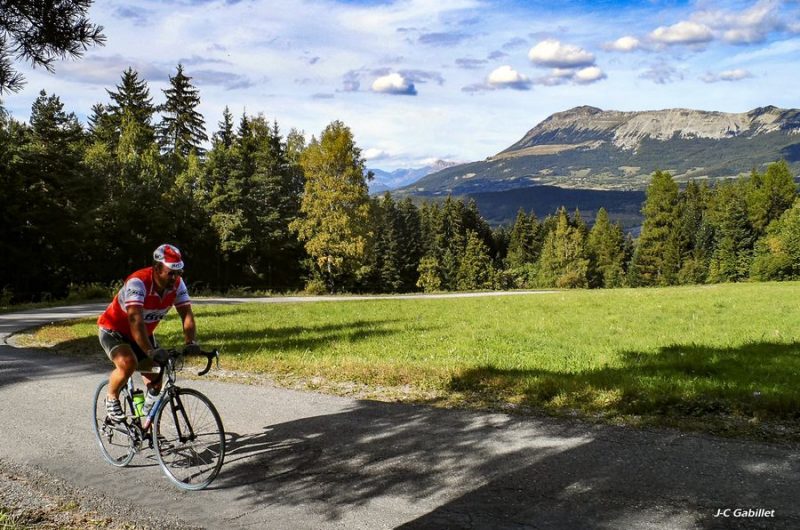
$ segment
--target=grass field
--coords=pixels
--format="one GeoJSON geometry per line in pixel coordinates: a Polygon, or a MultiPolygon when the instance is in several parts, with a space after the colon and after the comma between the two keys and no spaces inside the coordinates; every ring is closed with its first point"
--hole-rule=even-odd
{"type": "MultiPolygon", "coordinates": [[[[800,283],[756,283],[652,289],[573,291],[508,297],[195,306],[202,343],[220,348],[224,369],[269,374],[279,381],[304,379],[322,387],[347,381],[376,388],[393,399],[428,400],[453,405],[486,406],[508,410],[535,410],[630,423],[670,425],[719,432],[755,431],[773,423],[796,434],[800,416],[800,283]]],[[[59,342],[58,349],[98,353],[95,322],[84,321],[66,326],[53,326],[39,331],[37,341],[59,342]]],[[[174,315],[158,329],[162,344],[180,344],[179,323],[174,315]]]]}

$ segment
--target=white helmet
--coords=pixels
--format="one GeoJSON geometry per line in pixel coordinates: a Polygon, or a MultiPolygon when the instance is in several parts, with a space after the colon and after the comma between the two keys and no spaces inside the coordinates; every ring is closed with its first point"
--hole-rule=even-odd
{"type": "Polygon", "coordinates": [[[184,266],[181,254],[178,248],[169,244],[163,244],[154,251],[153,256],[154,261],[161,263],[171,270],[182,270],[184,266]]]}

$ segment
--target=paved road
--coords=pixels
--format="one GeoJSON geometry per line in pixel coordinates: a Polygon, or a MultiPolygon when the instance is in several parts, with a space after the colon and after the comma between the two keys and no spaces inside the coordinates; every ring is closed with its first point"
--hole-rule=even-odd
{"type": "MultiPolygon", "coordinates": [[[[800,528],[800,448],[658,431],[592,426],[581,423],[365,401],[274,388],[209,381],[189,382],[212,398],[224,419],[230,447],[224,468],[210,490],[192,493],[178,491],[165,479],[151,455],[138,455],[130,468],[119,470],[104,463],[95,445],[88,418],[91,391],[106,371],[102,365],[54,356],[44,351],[0,346],[0,460],[36,468],[65,481],[87,496],[103,496],[139,512],[162,510],[190,524],[210,528],[682,528],[800,528]],[[715,518],[718,509],[774,509],[775,518],[715,518]]],[[[97,304],[73,308],[0,316],[0,338],[22,327],[82,314],[97,314],[97,304]]]]}

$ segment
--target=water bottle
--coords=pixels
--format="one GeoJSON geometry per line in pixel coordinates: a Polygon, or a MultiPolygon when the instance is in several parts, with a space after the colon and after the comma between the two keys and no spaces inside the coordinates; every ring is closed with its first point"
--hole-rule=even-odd
{"type": "Polygon", "coordinates": [[[145,400],[143,391],[141,389],[137,389],[133,391],[132,395],[134,406],[134,410],[135,416],[139,417],[142,416],[142,410],[145,400]]]}

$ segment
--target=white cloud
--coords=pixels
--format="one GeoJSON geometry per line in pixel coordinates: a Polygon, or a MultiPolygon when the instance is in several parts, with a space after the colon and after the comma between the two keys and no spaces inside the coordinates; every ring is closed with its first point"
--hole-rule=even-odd
{"type": "Polygon", "coordinates": [[[590,84],[605,78],[606,76],[598,66],[590,66],[579,70],[574,74],[573,79],[577,84],[590,84]]]}
{"type": "Polygon", "coordinates": [[[608,51],[629,52],[639,49],[641,45],[641,43],[638,38],[631,36],[624,36],[612,42],[607,44],[603,47],[608,51]]]}
{"type": "Polygon", "coordinates": [[[540,42],[531,49],[528,54],[529,58],[535,65],[559,68],[569,68],[594,65],[595,58],[593,54],[577,46],[568,44],[563,44],[559,41],[554,39],[548,39],[540,42]]]}
{"type": "Polygon", "coordinates": [[[362,151],[362,157],[367,161],[371,160],[384,159],[390,157],[389,153],[381,149],[377,148],[369,148],[362,151]]]}
{"type": "Polygon", "coordinates": [[[732,82],[739,81],[753,77],[753,75],[748,71],[744,69],[735,69],[731,70],[728,70],[717,73],[708,72],[700,79],[707,83],[713,83],[721,81],[725,81],[732,82]]]}
{"type": "Polygon", "coordinates": [[[722,32],[722,38],[727,42],[738,44],[750,44],[764,41],[770,32],[782,29],[783,21],[779,11],[782,3],[774,0],[761,0],[749,9],[739,12],[729,11],[720,9],[716,10],[706,10],[693,14],[692,19],[697,22],[718,30],[722,32]]]}
{"type": "Polygon", "coordinates": [[[707,25],[689,21],[682,21],[670,26],[662,26],[650,33],[650,38],[654,41],[662,44],[671,45],[676,45],[701,44],[711,41],[714,37],[711,29],[707,25]]]}
{"type": "Polygon", "coordinates": [[[526,76],[518,72],[508,65],[503,65],[490,73],[487,80],[488,84],[494,87],[501,88],[511,88],[521,90],[526,90],[530,88],[531,84],[531,80],[526,76]]]}
{"type": "Polygon", "coordinates": [[[416,95],[417,91],[413,83],[399,73],[392,73],[377,78],[373,83],[371,89],[375,92],[396,95],[416,95]]]}

